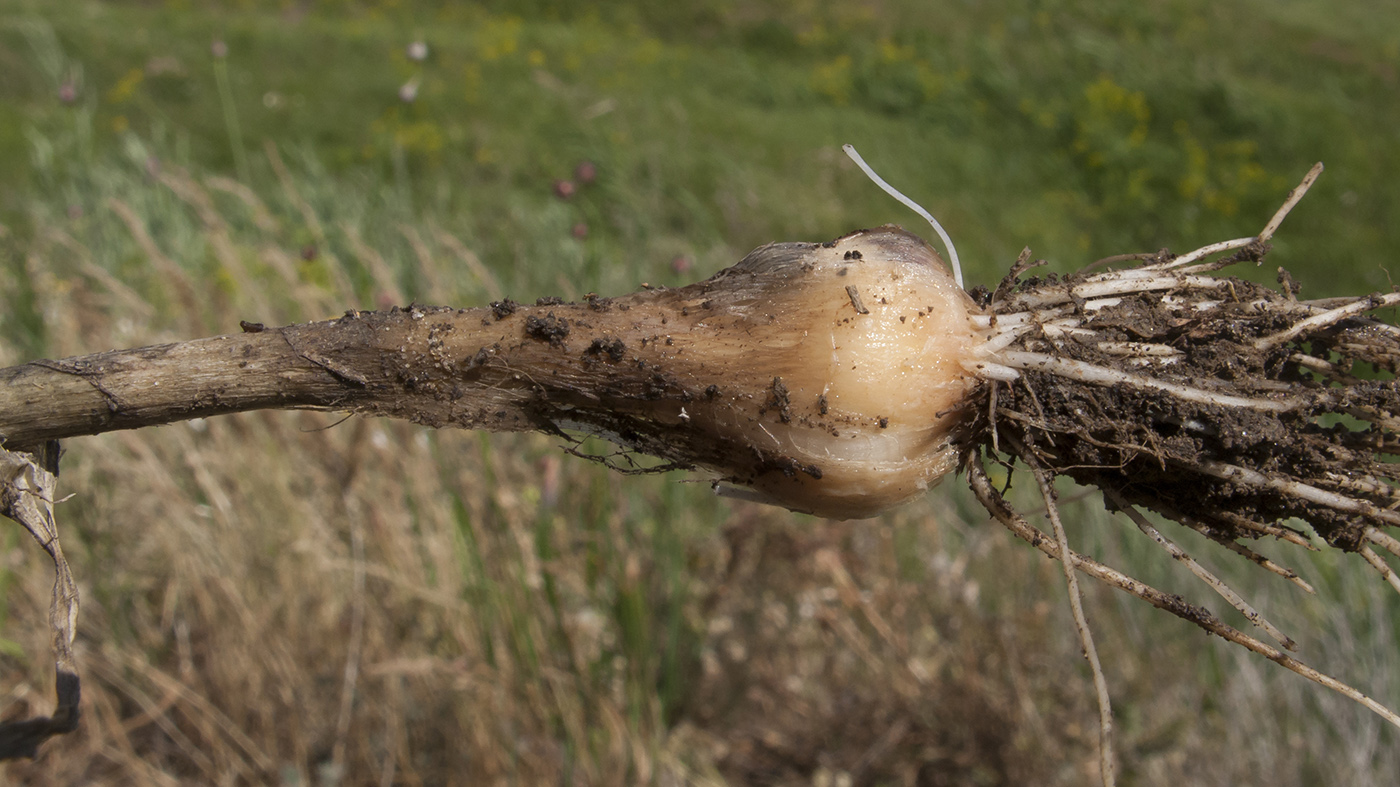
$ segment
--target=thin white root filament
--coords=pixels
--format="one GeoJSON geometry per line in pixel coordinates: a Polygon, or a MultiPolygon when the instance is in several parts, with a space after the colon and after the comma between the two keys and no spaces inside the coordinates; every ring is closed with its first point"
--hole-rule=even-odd
{"type": "Polygon", "coordinates": [[[1174,559],[1183,564],[1196,576],[1240,612],[1252,623],[1264,631],[1287,650],[1296,650],[1296,642],[1265,618],[1235,591],[1201,565],[1178,545],[1163,535],[1138,511],[1113,490],[1104,490],[1104,494],[1133,521],[1140,530],[1171,555],[1174,559]]]}
{"type": "Polygon", "coordinates": [[[850,143],[842,145],[843,150],[873,182],[888,194],[918,214],[930,223],[944,243],[949,255],[954,278],[959,287],[964,287],[959,258],[954,244],[949,235],[935,218],[921,206],[897,190],[877,174],[863,159],[850,143]]]}

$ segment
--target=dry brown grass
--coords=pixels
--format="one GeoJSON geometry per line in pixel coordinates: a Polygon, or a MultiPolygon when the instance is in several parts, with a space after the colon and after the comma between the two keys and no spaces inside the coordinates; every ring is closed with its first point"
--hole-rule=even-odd
{"type": "MultiPolygon", "coordinates": [[[[965,495],[939,494],[877,522],[833,523],[716,499],[676,478],[625,478],[560,454],[547,437],[491,437],[303,413],[256,413],[69,442],[60,482],[63,537],[84,597],[77,651],[85,689],[81,731],[47,743],[38,761],[5,766],[9,782],[37,784],[1078,784],[1093,780],[1097,765],[1092,696],[1051,564],[988,527],[965,495]]],[[[48,353],[61,355],[231,328],[239,318],[285,321],[323,316],[359,302],[356,289],[480,303],[494,284],[465,262],[465,246],[431,227],[408,231],[422,253],[397,259],[361,239],[359,256],[300,261],[288,227],[314,212],[291,193],[279,204],[175,173],[124,195],[136,219],[161,225],[144,240],[116,209],[79,231],[41,216],[26,268],[48,330],[48,353]],[[173,260],[206,260],[213,276],[149,268],[157,252],[173,260]]],[[[1378,784],[1395,760],[1393,737],[1340,700],[1280,681],[1270,666],[1211,647],[1195,631],[1092,590],[1087,594],[1121,719],[1124,781],[1142,784],[1341,781],[1378,784]]],[[[47,712],[51,698],[45,626],[52,569],[12,528],[0,556],[7,601],[0,686],[12,717],[47,712]]],[[[1323,588],[1370,622],[1339,616],[1321,662],[1354,666],[1377,695],[1395,698],[1393,604],[1339,572],[1323,588]]],[[[1078,510],[1099,529],[1072,533],[1087,550],[1133,561],[1134,542],[1105,535],[1103,518],[1078,510]]],[[[0,362],[19,360],[0,336],[0,362]]]]}

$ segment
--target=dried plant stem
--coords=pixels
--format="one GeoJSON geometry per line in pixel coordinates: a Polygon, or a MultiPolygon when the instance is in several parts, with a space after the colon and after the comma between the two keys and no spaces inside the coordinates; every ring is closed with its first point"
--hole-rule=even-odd
{"type": "MultiPolygon", "coordinates": [[[[347,644],[347,654],[343,672],[341,699],[331,760],[337,776],[343,776],[346,772],[346,759],[352,715],[360,675],[363,652],[366,609],[366,561],[362,517],[355,512],[346,517],[351,537],[352,580],[350,610],[351,614],[350,627],[347,644]]],[[[348,490],[341,498],[347,503],[351,502],[348,490]]]]}
{"type": "Polygon", "coordinates": [[[55,441],[49,441],[31,451],[23,452],[0,449],[0,514],[18,522],[29,531],[54,562],[55,576],[49,613],[49,623],[55,668],[57,703],[52,716],[8,721],[0,725],[0,760],[36,756],[39,745],[51,737],[73,731],[79,723],[81,687],[73,650],[79,603],[77,586],[62,550],[53,510],[60,445],[55,441]]]}

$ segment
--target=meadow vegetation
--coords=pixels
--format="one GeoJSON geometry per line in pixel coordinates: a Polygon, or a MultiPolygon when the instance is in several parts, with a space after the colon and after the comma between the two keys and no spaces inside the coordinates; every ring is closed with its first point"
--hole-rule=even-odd
{"type": "MultiPolygon", "coordinates": [[[[1287,266],[1312,298],[1385,289],[1400,236],[1400,11],[1360,2],[823,2],[622,2],[583,12],[564,2],[0,2],[0,365],[236,331],[240,320],[278,324],[409,303],[474,305],[693,282],[770,240],[826,240],[855,228],[916,220],[868,184],[838,148],[853,141],[886,177],[929,207],[957,238],[970,283],[995,283],[1025,245],[1063,272],[1109,254],[1195,246],[1254,233],[1314,160],[1329,168],[1277,237],[1269,264],[1287,266]]],[[[78,644],[86,701],[83,728],[4,772],[16,784],[1082,784],[1096,769],[1094,698],[1065,606],[1060,569],[993,526],[959,481],[878,520],[836,523],[721,499],[686,475],[624,477],[563,453],[552,437],[481,435],[310,413],[254,413],[70,441],[60,482],[63,537],[84,597],[78,644]]],[[[1367,712],[1132,600],[1090,587],[1087,602],[1119,716],[1123,784],[1388,784],[1400,769],[1400,737],[1367,712]]],[[[1400,599],[1356,561],[1325,554],[1299,567],[1316,597],[1178,530],[1172,532],[1300,642],[1303,657],[1390,705],[1400,707],[1400,599]]],[[[45,621],[52,570],[22,532],[0,530],[0,689],[7,718],[47,712],[53,693],[45,621]]],[[[1229,615],[1128,523],[1107,517],[1097,496],[1063,489],[1072,540],[1080,550],[1229,615]]]]}

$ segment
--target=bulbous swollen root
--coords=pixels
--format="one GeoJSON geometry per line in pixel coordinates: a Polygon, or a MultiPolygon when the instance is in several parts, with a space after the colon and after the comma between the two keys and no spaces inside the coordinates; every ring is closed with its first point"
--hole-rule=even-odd
{"type": "Polygon", "coordinates": [[[403,358],[419,393],[452,391],[453,400],[439,420],[427,419],[418,400],[409,414],[379,400],[355,409],[471,428],[593,433],[640,453],[713,473],[720,492],[832,518],[867,518],[920,494],[957,465],[962,405],[977,381],[965,368],[976,336],[969,313],[976,305],[954,281],[937,252],[920,238],[893,225],[852,233],[827,243],[781,243],[762,246],[711,279],[678,289],[651,289],[614,299],[591,298],[582,304],[497,305],[479,329],[433,333],[439,315],[427,313],[405,342],[403,358]],[[437,352],[442,367],[429,368],[422,358],[437,352]]]}
{"type": "Polygon", "coordinates": [[[763,246],[717,278],[698,286],[701,291],[737,277],[753,280],[724,309],[694,322],[686,333],[671,335],[674,343],[655,346],[662,367],[708,392],[676,411],[675,429],[707,432],[732,451],[700,463],[723,476],[724,483],[749,490],[746,496],[795,510],[835,518],[867,518],[920,494],[957,466],[958,427],[965,422],[962,406],[977,381],[963,369],[976,338],[969,315],[977,307],[955,281],[937,252],[919,237],[889,226],[853,233],[826,244],[786,243],[763,246]]]}
{"type": "Polygon", "coordinates": [[[550,336],[558,357],[532,360],[538,397],[526,408],[534,428],[590,432],[643,453],[714,473],[721,493],[833,518],[867,518],[920,494],[956,466],[961,409],[976,380],[964,369],[975,335],[969,315],[975,304],[954,282],[938,253],[920,238],[895,226],[855,232],[827,243],[780,243],[763,246],[707,281],[674,290],[651,290],[582,306],[558,305],[544,314],[522,308],[501,321],[508,334],[493,345],[481,368],[518,366],[508,359],[511,346],[531,342],[531,330],[564,329],[567,334],[550,336]]]}

